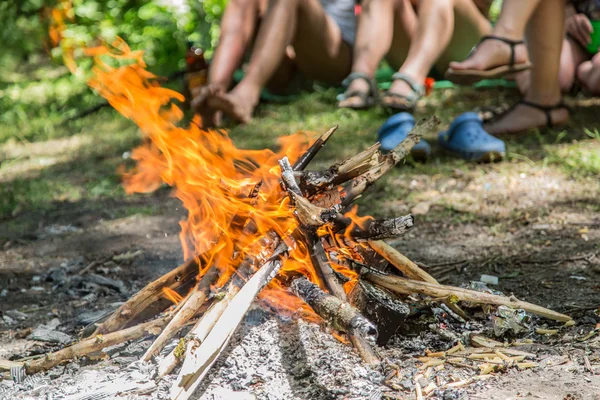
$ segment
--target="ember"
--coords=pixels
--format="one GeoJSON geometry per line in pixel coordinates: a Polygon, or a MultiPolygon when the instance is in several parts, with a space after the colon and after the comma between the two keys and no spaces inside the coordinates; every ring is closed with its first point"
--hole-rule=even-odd
{"type": "Polygon", "coordinates": [[[433,117],[419,122],[403,143],[391,153],[381,154],[378,143],[355,156],[322,171],[304,171],[310,162],[336,130],[332,128],[309,146],[309,137],[300,133],[281,138],[279,151],[238,149],[224,131],[202,129],[200,119],[196,117],[185,127],[183,111],[174,103],[184,100],[180,93],[159,86],[154,75],[146,71],[141,52],[132,50],[121,39],[111,47],[92,48],[85,52],[95,59],[94,77],[89,83],[119,112],[136,123],[149,141],[132,153],[138,167],[123,177],[128,193],[153,191],[166,182],[188,211],[187,220],[181,222],[181,241],[187,262],[142,289],[97,328],[93,335],[71,347],[26,364],[26,371],[31,373],[49,368],[71,357],[84,355],[106,346],[148,334],[160,334],[142,358],[149,362],[193,318],[201,316],[182,342],[159,362],[159,378],[169,373],[183,360],[182,368],[170,394],[173,399],[188,399],[222,352],[257,295],[271,307],[286,313],[296,313],[314,321],[322,318],[331,329],[344,332],[367,363],[378,363],[378,357],[371,344],[379,325],[393,334],[402,321],[395,317],[369,321],[349,302],[347,294],[361,290],[360,279],[375,285],[380,296],[420,294],[446,304],[448,311],[466,319],[468,315],[457,303],[502,305],[522,309],[559,321],[569,321],[570,317],[519,300],[441,285],[427,273],[381,240],[403,234],[415,225],[412,215],[382,220],[358,216],[355,208],[348,210],[367,188],[405,158],[422,133],[433,130],[439,122],[433,117]],[[140,314],[162,297],[170,298],[177,306],[166,310],[155,320],[138,325],[140,314]]]}

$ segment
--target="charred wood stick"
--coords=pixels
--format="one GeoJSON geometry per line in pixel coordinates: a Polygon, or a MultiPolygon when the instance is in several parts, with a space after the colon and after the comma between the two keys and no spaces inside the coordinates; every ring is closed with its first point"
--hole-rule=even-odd
{"type": "Polygon", "coordinates": [[[206,338],[233,298],[240,290],[239,286],[231,284],[222,296],[216,296],[215,301],[199,320],[183,340],[182,344],[173,349],[170,354],[163,359],[159,361],[158,366],[157,379],[161,379],[168,374],[172,372],[182,359],[185,352],[185,346],[191,339],[202,343],[206,338]]]}
{"type": "MultiPolygon", "coordinates": [[[[332,293],[340,300],[347,303],[347,297],[343,287],[338,280],[327,258],[321,241],[316,233],[314,219],[315,219],[314,210],[319,209],[311,205],[309,201],[302,196],[302,193],[297,190],[297,184],[294,175],[289,174],[289,168],[284,159],[280,164],[282,171],[282,179],[288,188],[295,188],[287,191],[296,206],[296,216],[300,222],[301,230],[309,244],[311,260],[320,279],[324,281],[330,292],[332,293]],[[307,220],[303,221],[302,211],[298,211],[299,205],[304,207],[307,211],[304,216],[307,220]]],[[[349,336],[353,344],[365,362],[372,364],[377,364],[379,360],[369,344],[358,332],[350,332],[349,336]]],[[[317,224],[324,219],[329,218],[326,213],[321,213],[318,218],[317,224]]],[[[330,211],[333,215],[337,214],[337,209],[333,207],[330,211]]]]}
{"type": "Polygon", "coordinates": [[[293,166],[293,171],[301,171],[305,169],[312,160],[317,153],[322,149],[330,138],[338,129],[338,125],[335,125],[317,139],[296,162],[293,166]]]}
{"type": "Polygon", "coordinates": [[[279,256],[265,263],[248,281],[231,301],[204,341],[200,343],[192,340],[187,344],[185,360],[177,379],[170,392],[170,398],[174,400],[188,400],[215,362],[225,349],[230,340],[256,296],[278,273],[282,265],[281,252],[285,252],[287,247],[283,244],[278,247],[279,256]]]}
{"type": "MultiPolygon", "coordinates": [[[[384,242],[379,240],[373,240],[369,242],[370,247],[378,253],[407,277],[414,280],[438,284],[437,280],[413,262],[391,246],[384,242]]],[[[465,312],[457,305],[449,301],[445,300],[444,303],[453,311],[463,318],[468,318],[465,312]]]]}
{"type": "Polygon", "coordinates": [[[337,297],[326,293],[315,284],[303,277],[294,280],[291,285],[293,292],[304,301],[334,329],[352,334],[358,334],[365,337],[374,339],[377,334],[377,330],[375,326],[360,313],[357,309],[353,307],[347,302],[341,300],[337,297]]]}
{"type": "Polygon", "coordinates": [[[299,184],[307,195],[312,195],[330,189],[336,185],[346,182],[366,172],[380,164],[383,156],[379,150],[380,144],[376,143],[362,152],[340,163],[333,165],[325,171],[306,171],[296,174],[296,178],[299,180],[299,184]]]}
{"type": "Polygon", "coordinates": [[[149,306],[161,298],[163,294],[162,289],[166,287],[175,290],[194,280],[198,273],[199,269],[198,259],[192,258],[173,270],[150,283],[138,292],[122,305],[105,321],[97,327],[92,336],[116,331],[123,328],[149,306]]]}
{"type": "MultiPolygon", "coordinates": [[[[347,301],[347,296],[343,287],[330,264],[324,249],[321,239],[314,232],[306,234],[311,249],[310,253],[311,259],[316,270],[324,281],[330,292],[341,302],[349,305],[347,301]]],[[[360,332],[349,332],[348,335],[353,345],[363,360],[366,364],[374,365],[379,363],[379,359],[373,350],[369,342],[364,338],[360,332]]]]}
{"type": "Polygon", "coordinates": [[[461,288],[425,282],[421,282],[404,278],[378,274],[368,272],[364,274],[364,278],[378,285],[400,294],[412,294],[417,293],[440,299],[454,299],[479,304],[503,305],[515,309],[521,309],[543,317],[563,322],[571,321],[571,317],[534,304],[519,300],[513,296],[509,297],[500,296],[461,288]]]}
{"type": "Polygon", "coordinates": [[[195,315],[206,299],[210,291],[210,287],[218,277],[219,273],[219,269],[213,264],[202,277],[199,283],[190,294],[182,301],[181,306],[177,308],[172,319],[161,333],[147,350],[141,360],[148,361],[155,355],[161,351],[169,340],[195,315]]]}
{"type": "MultiPolygon", "coordinates": [[[[217,299],[191,330],[184,341],[186,343],[191,339],[201,342],[206,338],[227,307],[230,302],[243,286],[256,269],[258,264],[266,262],[268,258],[261,258],[259,254],[257,257],[248,256],[242,261],[231,278],[223,295],[219,295],[215,296],[217,299]]],[[[164,359],[159,362],[158,369],[158,379],[159,379],[170,373],[179,363],[184,355],[182,349],[178,346],[164,359]]],[[[274,256],[280,243],[279,237],[273,234],[269,233],[256,244],[262,248],[262,253],[274,256]]]]}
{"type": "Polygon", "coordinates": [[[95,335],[94,337],[83,340],[73,345],[52,353],[47,354],[45,357],[25,363],[25,369],[28,374],[32,374],[50,369],[63,362],[99,351],[104,348],[125,342],[130,340],[134,340],[149,335],[156,335],[168,322],[171,316],[166,316],[158,319],[115,332],[104,335],[95,335]]]}
{"type": "Polygon", "coordinates": [[[348,188],[342,202],[342,206],[346,207],[359,197],[364,191],[378,180],[382,176],[407,156],[414,145],[420,141],[420,137],[426,132],[433,131],[440,122],[440,120],[434,116],[418,121],[410,132],[405,140],[395,149],[384,156],[379,164],[363,174],[353,179],[348,188]]]}
{"type": "Polygon", "coordinates": [[[346,301],[346,294],[343,287],[340,283],[326,255],[321,239],[317,236],[315,232],[310,232],[306,234],[310,250],[310,258],[320,278],[322,278],[326,286],[333,295],[342,301],[346,301]]]}
{"type": "Polygon", "coordinates": [[[414,225],[414,217],[410,214],[405,216],[389,219],[373,219],[366,221],[362,227],[352,223],[351,219],[346,217],[336,218],[333,231],[336,232],[340,227],[345,226],[344,229],[347,227],[351,227],[351,231],[347,231],[345,233],[357,241],[376,240],[398,236],[410,230],[414,225]]]}
{"type": "Polygon", "coordinates": [[[333,232],[342,232],[351,226],[351,230],[347,234],[357,241],[375,240],[399,236],[406,232],[414,226],[414,217],[411,215],[388,219],[372,219],[368,220],[361,226],[357,225],[349,218],[339,213],[338,209],[334,207],[327,209],[314,205],[308,200],[290,189],[289,193],[294,202],[295,208],[295,215],[303,228],[317,228],[331,221],[333,232]]]}

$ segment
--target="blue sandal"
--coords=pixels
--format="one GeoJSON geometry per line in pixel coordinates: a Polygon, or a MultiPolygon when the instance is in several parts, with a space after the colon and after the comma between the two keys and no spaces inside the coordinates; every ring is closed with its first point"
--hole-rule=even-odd
{"type": "Polygon", "coordinates": [[[506,156],[506,147],[504,142],[486,132],[483,127],[483,122],[477,114],[472,112],[467,112],[457,117],[451,124],[448,130],[440,133],[438,139],[440,146],[449,151],[456,154],[469,161],[482,162],[495,162],[500,161],[506,156]]]}
{"type": "MultiPolygon", "coordinates": [[[[388,152],[394,150],[407,137],[410,130],[414,127],[415,123],[414,117],[410,114],[406,112],[402,112],[394,115],[387,119],[385,123],[380,128],[378,132],[378,140],[381,144],[381,150],[384,152],[388,152]]],[[[424,161],[428,158],[431,152],[431,147],[428,142],[422,139],[411,149],[411,154],[415,160],[424,161]]]]}

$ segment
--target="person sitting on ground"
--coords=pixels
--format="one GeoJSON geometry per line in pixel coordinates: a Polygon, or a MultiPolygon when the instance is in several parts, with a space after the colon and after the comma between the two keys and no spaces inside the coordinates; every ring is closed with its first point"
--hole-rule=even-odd
{"type": "Polygon", "coordinates": [[[446,76],[453,81],[459,83],[466,81],[473,82],[487,77],[489,71],[502,71],[507,74],[517,71],[516,66],[529,66],[528,55],[531,60],[530,85],[522,100],[507,111],[493,118],[484,125],[485,130],[491,134],[515,134],[539,127],[560,125],[566,123],[569,117],[569,111],[562,101],[559,74],[562,42],[565,19],[565,0],[504,0],[499,18],[490,36],[484,37],[467,59],[461,62],[452,62],[446,76]],[[523,38],[527,39],[525,48],[523,38]]]}
{"type": "MultiPolygon", "coordinates": [[[[581,87],[591,94],[600,96],[600,54],[597,47],[592,49],[592,34],[600,35],[600,32],[595,32],[591,21],[600,21],[600,0],[578,0],[568,6],[567,11],[566,27],[567,37],[563,40],[559,77],[559,82],[563,93],[571,90],[576,80],[581,87]]],[[[600,29],[600,24],[598,24],[595,29],[600,29]]]]}
{"type": "Polygon", "coordinates": [[[258,103],[261,90],[269,84],[275,87],[283,87],[293,80],[296,73],[300,72],[309,78],[335,84],[339,84],[350,71],[355,30],[354,0],[232,0],[227,3],[221,26],[221,36],[209,69],[208,84],[193,93],[192,107],[203,117],[204,124],[208,126],[218,124],[222,112],[240,123],[249,123],[258,103]],[[232,83],[234,71],[239,67],[253,40],[253,47],[244,77],[232,90],[228,91],[232,83]]]}
{"type": "Polygon", "coordinates": [[[441,72],[445,71],[450,61],[463,59],[481,36],[487,34],[492,28],[487,16],[492,0],[364,0],[358,22],[358,28],[351,74],[346,78],[347,89],[338,106],[357,109],[366,108],[375,103],[376,89],[372,79],[382,59],[386,57],[391,66],[399,71],[392,76],[393,82],[389,90],[382,95],[380,102],[385,107],[400,111],[412,111],[420,97],[424,94],[424,82],[432,67],[441,72]]]}

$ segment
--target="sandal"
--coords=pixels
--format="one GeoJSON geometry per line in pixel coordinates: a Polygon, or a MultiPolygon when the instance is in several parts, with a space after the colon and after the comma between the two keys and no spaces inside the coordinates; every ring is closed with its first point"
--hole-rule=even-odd
{"type": "Polygon", "coordinates": [[[549,128],[555,128],[566,124],[567,120],[558,124],[553,121],[552,114],[553,111],[563,109],[570,111],[569,107],[561,101],[554,105],[547,106],[532,102],[522,99],[504,112],[497,115],[485,122],[487,125],[486,129],[491,130],[493,129],[488,125],[494,123],[505,117],[517,107],[520,105],[524,105],[544,112],[546,118],[546,122],[536,126],[532,126],[519,130],[514,130],[508,129],[504,131],[494,133],[495,136],[508,136],[528,131],[532,129],[549,128]]]}
{"type": "Polygon", "coordinates": [[[381,105],[385,107],[398,112],[412,112],[416,107],[418,101],[425,93],[425,86],[416,82],[412,77],[400,72],[396,72],[391,76],[392,81],[400,80],[405,82],[409,85],[413,92],[408,95],[404,95],[387,90],[381,97],[382,97],[381,105]],[[386,97],[393,100],[391,101],[383,101],[386,97]],[[404,104],[397,104],[399,99],[404,104]]]}
{"type": "Polygon", "coordinates": [[[338,108],[348,108],[360,110],[361,109],[366,109],[372,106],[376,103],[377,95],[377,87],[374,80],[366,74],[359,72],[352,72],[348,77],[343,80],[342,85],[347,88],[355,79],[364,79],[369,85],[369,91],[365,92],[354,90],[349,92],[347,91],[337,96],[338,104],[338,108]],[[340,104],[343,102],[352,98],[358,98],[359,102],[357,104],[350,106],[340,104]]]}
{"type": "Polygon", "coordinates": [[[525,45],[524,40],[513,40],[502,37],[492,35],[488,35],[482,37],[477,45],[470,52],[466,59],[470,58],[475,52],[480,44],[487,40],[497,40],[510,46],[511,52],[509,63],[497,66],[484,70],[467,69],[463,70],[455,70],[449,67],[445,74],[445,78],[456,84],[469,85],[485,79],[491,79],[500,78],[513,73],[524,71],[531,68],[531,63],[527,62],[515,63],[515,47],[518,45],[525,45]]]}

